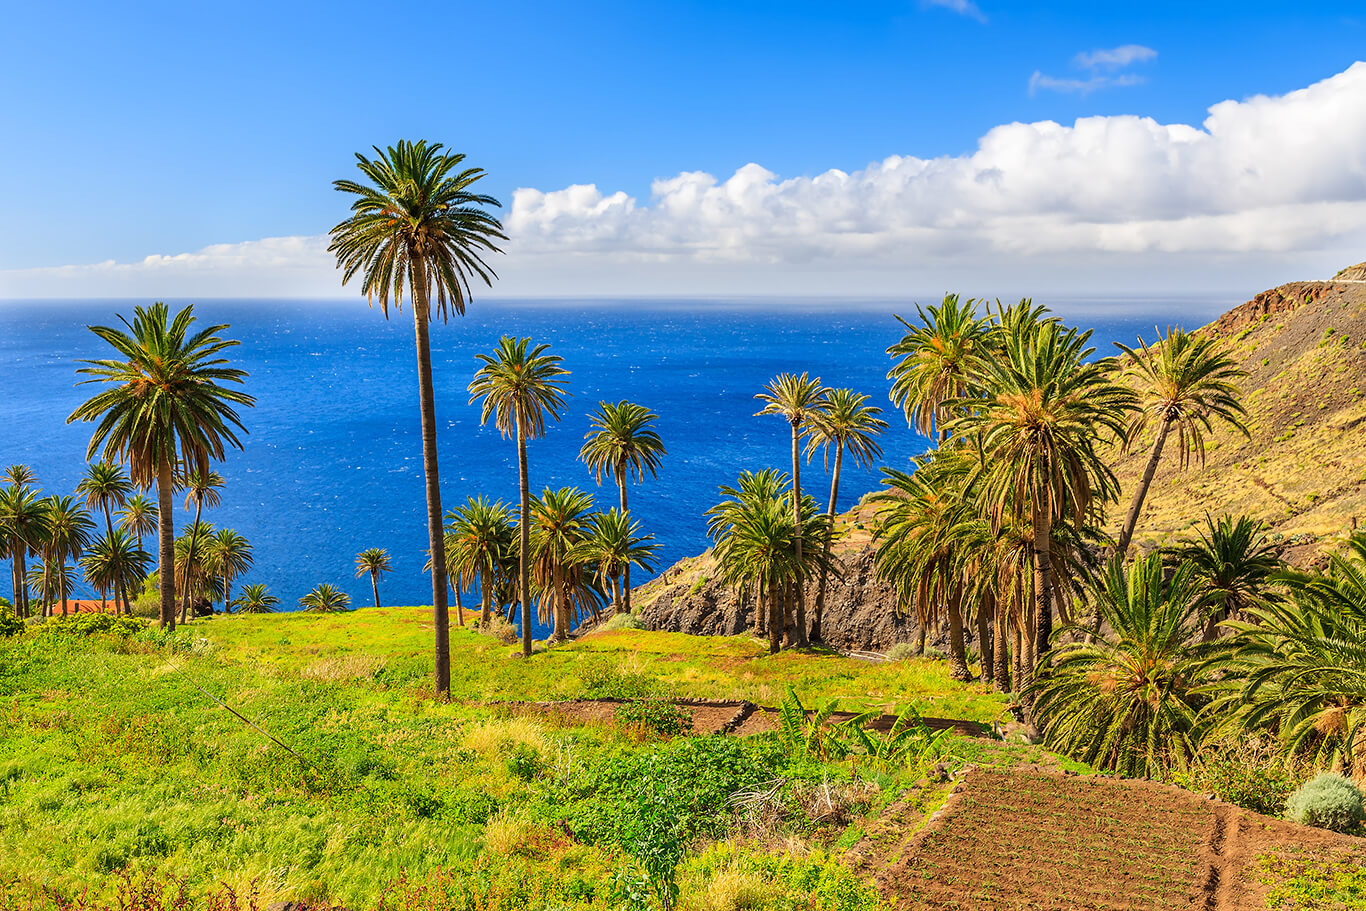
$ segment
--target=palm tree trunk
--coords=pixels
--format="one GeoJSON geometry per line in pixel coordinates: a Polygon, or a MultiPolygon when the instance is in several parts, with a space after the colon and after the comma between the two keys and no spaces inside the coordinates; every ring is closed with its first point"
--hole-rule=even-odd
{"type": "Polygon", "coordinates": [[[223,615],[229,614],[230,590],[230,578],[226,573],[222,576],[223,588],[223,615]]]}
{"type": "Polygon", "coordinates": [[[422,262],[415,260],[411,263],[414,296],[413,307],[418,375],[427,512],[432,569],[433,615],[435,630],[434,681],[437,697],[448,697],[450,688],[449,620],[447,598],[448,581],[441,505],[434,396],[428,326],[428,301],[425,271],[422,262]]]}
{"type": "Polygon", "coordinates": [[[373,570],[371,571],[372,583],[372,590],[376,609],[380,609],[380,601],[378,592],[377,577],[377,572],[373,570]]]}
{"type": "MultiPolygon", "coordinates": [[[[622,595],[623,609],[628,615],[631,611],[630,595],[631,591],[631,565],[628,559],[624,568],[622,584],[624,588],[622,595]]],[[[620,510],[629,523],[629,516],[627,502],[627,493],[624,465],[617,472],[617,481],[619,489],[620,510]]]]}
{"type": "Polygon", "coordinates": [[[1035,658],[1040,657],[1049,649],[1052,632],[1052,610],[1054,581],[1052,577],[1051,554],[1051,536],[1052,528],[1051,513],[1047,502],[1037,502],[1038,492],[1033,513],[1033,529],[1034,583],[1035,615],[1034,644],[1035,658]]]}
{"type": "Polygon", "coordinates": [[[529,485],[525,435],[519,418],[517,424],[517,434],[520,498],[519,548],[519,596],[521,600],[522,634],[522,650],[524,658],[530,658],[532,651],[530,599],[529,534],[529,485]]]}
{"type": "Polygon", "coordinates": [[[960,586],[955,586],[947,605],[949,632],[949,666],[951,679],[961,682],[969,681],[972,675],[967,665],[964,629],[961,606],[962,592],[960,586]]]}
{"type": "Polygon", "coordinates": [[[833,471],[829,503],[827,513],[829,524],[823,548],[825,558],[822,562],[811,630],[811,640],[818,642],[822,641],[822,623],[827,580],[827,567],[832,545],[840,477],[842,465],[843,445],[837,445],[836,458],[833,471]]]}
{"type": "Polygon", "coordinates": [[[756,592],[754,596],[755,603],[754,626],[754,635],[758,638],[762,638],[766,635],[767,625],[767,617],[762,592],[756,592]]]}
{"type": "MultiPolygon", "coordinates": [[[[776,580],[772,580],[767,587],[768,607],[768,622],[769,654],[777,654],[781,647],[781,639],[783,622],[781,600],[776,580]]],[[[763,601],[763,592],[759,599],[763,601]]]]}
{"type": "Polygon", "coordinates": [[[1143,503],[1158,465],[1165,441],[1170,430],[1171,420],[1165,417],[1159,428],[1144,471],[1127,514],[1116,548],[1116,553],[1124,556],[1132,539],[1143,503]]]}
{"type": "MultiPolygon", "coordinates": [[[[125,606],[127,603],[127,596],[121,573],[116,572],[115,579],[115,611],[116,615],[120,613],[119,605],[121,601],[125,606]]],[[[112,548],[113,540],[112,516],[109,503],[105,502],[104,508],[106,519],[107,533],[112,548]]]]}
{"type": "Polygon", "coordinates": [[[196,546],[200,533],[200,523],[202,512],[203,500],[202,496],[196,496],[196,509],[194,521],[191,527],[190,542],[188,548],[185,575],[185,591],[183,595],[180,617],[181,624],[187,623],[187,613],[193,588],[192,583],[196,552],[196,546]]]}
{"type": "Polygon", "coordinates": [[[994,679],[994,665],[993,642],[989,626],[994,621],[995,603],[994,594],[987,592],[979,601],[976,614],[979,657],[982,682],[991,683],[994,679]]]}
{"type": "Polygon", "coordinates": [[[158,518],[158,553],[160,597],[160,627],[165,630],[174,630],[176,620],[175,615],[174,521],[173,510],[173,465],[169,458],[163,458],[158,467],[157,492],[159,505],[158,518]]]}
{"type": "Polygon", "coordinates": [[[993,612],[993,673],[995,686],[998,692],[1008,692],[1010,688],[1010,657],[1008,645],[1008,634],[1009,606],[996,599],[993,612]]]}
{"type": "Polygon", "coordinates": [[[59,555],[58,562],[58,582],[61,596],[62,616],[68,615],[68,590],[66,582],[65,565],[65,555],[59,555]]]}
{"type": "Polygon", "coordinates": [[[804,566],[802,534],[803,529],[800,516],[801,494],[799,447],[800,425],[792,423],[793,507],[795,546],[795,557],[799,573],[795,581],[796,608],[795,606],[796,642],[797,647],[805,647],[809,644],[803,581],[801,571],[804,566]]]}

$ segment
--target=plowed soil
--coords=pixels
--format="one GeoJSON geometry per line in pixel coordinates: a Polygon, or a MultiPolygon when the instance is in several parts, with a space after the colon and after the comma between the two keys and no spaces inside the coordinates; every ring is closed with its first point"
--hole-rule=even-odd
{"type": "Polygon", "coordinates": [[[852,851],[854,864],[874,875],[882,894],[902,909],[1081,911],[1166,911],[1172,909],[1243,911],[1266,908],[1259,859],[1271,851],[1318,845],[1327,850],[1366,854],[1366,842],[1272,819],[1165,785],[1012,769],[980,769],[969,772],[941,810],[913,835],[919,816],[905,804],[892,810],[902,816],[901,839],[885,837],[896,830],[896,819],[885,819],[879,837],[868,837],[852,851]]]}

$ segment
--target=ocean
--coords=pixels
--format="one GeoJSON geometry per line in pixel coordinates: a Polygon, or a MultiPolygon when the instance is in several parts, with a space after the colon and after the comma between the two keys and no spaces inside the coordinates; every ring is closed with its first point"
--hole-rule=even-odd
{"type": "MultiPolygon", "coordinates": [[[[809,372],[831,386],[846,386],[870,395],[892,425],[882,440],[886,466],[904,467],[927,446],[887,401],[887,349],[902,333],[892,313],[914,314],[910,302],[647,301],[477,302],[465,317],[434,326],[431,335],[444,509],[479,494],[517,504],[516,445],[482,424],[466,390],[477,367],[475,353],[490,351],[500,335],[526,336],[549,345],[570,371],[568,414],[528,447],[531,490],[571,485],[593,493],[604,509],[617,502],[613,485],[598,487],[577,454],[597,401],[628,399],[652,408],[668,451],[658,474],[629,490],[632,514],[659,542],[658,570],[708,547],[704,513],[741,471],[775,467],[790,471],[790,430],[781,417],[757,415],[755,395],[777,372],[809,372]]],[[[357,608],[371,604],[369,580],[354,578],[354,555],[367,547],[386,547],[395,567],[380,583],[385,604],[429,603],[430,581],[422,571],[427,539],[412,322],[407,310],[386,320],[362,301],[209,301],[195,304],[201,324],[229,323],[224,335],[242,342],[228,356],[251,374],[244,388],[258,399],[242,416],[249,433],[216,469],[227,479],[220,508],[205,511],[204,520],[242,532],[254,545],[255,568],[234,584],[265,582],[290,610],[312,586],[327,581],[351,594],[357,608]]],[[[77,386],[77,359],[112,356],[112,351],[86,328],[132,314],[134,301],[0,302],[0,464],[28,463],[46,493],[71,493],[81,474],[93,424],[66,424],[66,418],[95,388],[77,386]]],[[[1059,305],[1068,321],[1094,328],[1100,354],[1173,321],[1196,327],[1237,301],[1231,299],[1059,305]]],[[[879,485],[879,472],[846,462],[841,482],[841,510],[879,485]]],[[[804,488],[825,504],[830,480],[819,456],[803,469],[804,488]]],[[[192,518],[181,502],[176,519],[178,531],[192,518]]]]}

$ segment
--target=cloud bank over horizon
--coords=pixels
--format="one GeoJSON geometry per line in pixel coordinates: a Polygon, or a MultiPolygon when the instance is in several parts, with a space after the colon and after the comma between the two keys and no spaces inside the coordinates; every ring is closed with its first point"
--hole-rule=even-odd
{"type": "MultiPolygon", "coordinates": [[[[972,153],[928,159],[897,154],[863,167],[785,179],[752,162],[724,180],[697,170],[654,181],[648,200],[586,184],[551,190],[519,188],[505,217],[509,255],[497,258],[497,296],[635,294],[881,294],[960,287],[975,293],[982,284],[1076,292],[1106,287],[1119,292],[1258,287],[1366,259],[1366,62],[1290,94],[1217,102],[1199,127],[1132,115],[1083,117],[1069,126],[1050,121],[1002,124],[986,132],[972,153]]],[[[110,262],[0,272],[0,297],[201,296],[344,297],[324,236],[253,239],[127,263],[110,262]]],[[[1110,72],[1154,56],[1150,49],[1128,45],[1077,56],[1082,66],[1110,72]]]]}

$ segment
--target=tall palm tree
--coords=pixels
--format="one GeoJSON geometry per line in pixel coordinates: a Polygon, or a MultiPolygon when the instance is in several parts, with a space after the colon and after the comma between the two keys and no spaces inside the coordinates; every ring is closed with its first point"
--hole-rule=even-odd
{"type": "Polygon", "coordinates": [[[1232,632],[1211,660],[1208,669],[1218,672],[1209,688],[1217,697],[1205,711],[1204,726],[1240,730],[1270,729],[1279,737],[1287,754],[1309,754],[1315,762],[1358,777],[1366,776],[1366,532],[1351,537],[1345,554],[1332,554],[1328,571],[1322,574],[1287,573],[1282,579],[1291,596],[1287,599],[1266,599],[1245,609],[1243,618],[1225,623],[1232,632]]]}
{"type": "MultiPolygon", "coordinates": [[[[101,510],[106,520],[107,538],[112,542],[114,538],[114,530],[112,520],[112,508],[124,506],[134,490],[133,485],[121,467],[109,461],[89,464],[85,475],[76,487],[76,494],[84,496],[84,506],[90,510],[101,510]]],[[[128,609],[126,592],[122,586],[122,577],[116,577],[114,590],[116,613],[120,612],[120,602],[124,610],[128,609]]]]}
{"type": "Polygon", "coordinates": [[[146,575],[146,568],[151,559],[151,555],[136,545],[132,537],[122,530],[117,530],[93,542],[80,559],[80,564],[87,579],[102,593],[113,591],[127,591],[141,585],[146,575]]]}
{"type": "Polygon", "coordinates": [[[357,554],[356,559],[356,578],[367,574],[371,577],[375,607],[380,608],[380,603],[378,588],[378,578],[391,570],[391,561],[386,549],[382,548],[369,548],[357,554]]]}
{"type": "MultiPolygon", "coordinates": [[[[66,579],[66,562],[79,560],[90,543],[94,525],[89,513],[71,496],[49,496],[44,500],[46,513],[45,532],[41,549],[45,566],[56,567],[57,578],[66,579]]],[[[64,583],[60,592],[63,615],[67,613],[69,586],[64,583]]]]}
{"type": "MultiPolygon", "coordinates": [[[[201,525],[202,510],[206,505],[212,509],[221,505],[221,496],[218,491],[225,487],[225,481],[217,472],[211,471],[204,472],[190,471],[181,478],[181,482],[186,491],[185,507],[189,509],[193,503],[195,512],[192,528],[199,529],[201,525]]],[[[189,565],[198,565],[199,559],[204,555],[195,553],[201,545],[201,535],[189,535],[189,551],[186,560],[189,565]]],[[[185,624],[190,601],[190,594],[187,588],[183,595],[181,609],[180,622],[185,624]]],[[[206,536],[203,544],[209,543],[206,536]]]]}
{"type": "MultiPolygon", "coordinates": [[[[859,465],[869,466],[883,455],[875,438],[888,426],[880,417],[881,409],[867,404],[868,397],[848,389],[832,389],[827,392],[827,408],[812,415],[807,445],[808,462],[817,448],[823,448],[826,467],[830,468],[831,450],[834,456],[828,511],[831,533],[822,545],[828,561],[832,543],[843,457],[847,450],[859,465]]],[[[820,641],[827,573],[823,571],[819,578],[811,634],[812,639],[820,641]]]]}
{"type": "Polygon", "coordinates": [[[120,513],[120,528],[134,535],[139,549],[143,548],[143,537],[156,531],[158,527],[158,510],[156,504],[144,494],[136,494],[128,499],[120,513]]]}
{"type": "Polygon", "coordinates": [[[217,593],[218,584],[208,553],[209,542],[216,531],[210,523],[198,522],[189,526],[175,542],[174,549],[176,580],[183,597],[182,604],[188,604],[198,597],[207,597],[211,602],[217,593]]]}
{"type": "Polygon", "coordinates": [[[1161,556],[1154,554],[1126,566],[1119,554],[1114,556],[1090,591],[1111,631],[1095,642],[1076,640],[1060,645],[1043,658],[1050,671],[1033,682],[1034,710],[1050,746],[1093,765],[1132,776],[1160,777],[1171,768],[1183,768],[1194,752],[1201,660],[1194,640],[1201,602],[1200,583],[1189,564],[1180,565],[1165,582],[1161,556]]]}
{"type": "Polygon", "coordinates": [[[205,555],[210,573],[217,577],[221,584],[224,614],[228,613],[231,599],[231,583],[247,572],[254,564],[253,547],[247,538],[231,528],[221,528],[205,541],[205,555]]]}
{"type": "Polygon", "coordinates": [[[323,613],[343,612],[350,609],[351,597],[347,594],[326,583],[318,585],[308,593],[299,599],[299,603],[306,612],[323,613]]]}
{"type": "Polygon", "coordinates": [[[653,556],[658,548],[651,535],[641,535],[639,523],[631,521],[629,515],[614,509],[592,515],[589,520],[591,530],[588,537],[573,554],[574,559],[595,567],[599,582],[611,592],[613,612],[624,610],[624,604],[629,597],[629,589],[622,595],[623,577],[632,565],[640,566],[647,571],[653,571],[653,556]]]}
{"type": "MultiPolygon", "coordinates": [[[[756,398],[766,404],[756,415],[777,414],[788,420],[791,430],[792,482],[791,508],[794,526],[801,527],[800,506],[802,499],[800,468],[800,437],[816,414],[823,412],[827,406],[827,390],[818,377],[813,379],[805,372],[801,375],[779,374],[756,398]]],[[[795,579],[797,646],[804,647],[809,643],[803,579],[795,579]]],[[[803,539],[799,534],[795,539],[796,563],[803,564],[803,539]]]]}
{"type": "Polygon", "coordinates": [[[1236,366],[1225,345],[1217,337],[1200,335],[1175,328],[1148,347],[1139,336],[1137,349],[1115,343],[1129,358],[1127,370],[1141,396],[1142,408],[1133,413],[1123,442],[1127,449],[1151,426],[1155,436],[1145,468],[1136,488],[1116,546],[1118,553],[1126,553],[1168,436],[1173,429],[1177,431],[1181,470],[1186,468],[1193,452],[1202,466],[1205,458],[1205,434],[1212,432],[1214,419],[1222,420],[1247,436],[1246,412],[1239,400],[1241,392],[1236,382],[1247,374],[1236,366]]]}
{"type": "Polygon", "coordinates": [[[375,146],[376,159],[356,153],[357,166],[367,182],[335,180],[336,190],[354,195],[350,217],[332,228],[329,251],[335,254],[345,284],[359,274],[368,302],[377,300],[387,320],[390,298],[399,309],[405,292],[410,295],[414,320],[432,579],[435,632],[435,689],[439,695],[448,695],[450,670],[446,559],[443,540],[434,397],[428,324],[437,316],[447,322],[451,310],[463,316],[474,279],[491,286],[495,274],[484,262],[484,255],[501,252],[495,242],[505,240],[499,220],[484,209],[500,205],[492,196],[472,192],[485,171],[463,167],[464,155],[444,151],[440,143],[400,141],[384,151],[375,146]]]}
{"type": "Polygon", "coordinates": [[[271,594],[266,585],[259,583],[252,583],[244,586],[238,598],[230,602],[240,613],[272,613],[280,602],[279,598],[271,594]]]}
{"type": "Polygon", "coordinates": [[[486,629],[490,623],[493,599],[508,555],[514,551],[513,537],[514,531],[513,514],[503,501],[491,502],[481,496],[469,498],[464,506],[447,513],[446,536],[447,550],[451,568],[464,577],[477,580],[480,590],[481,603],[480,626],[486,629]]]}
{"type": "Polygon", "coordinates": [[[553,623],[553,637],[560,642],[566,640],[576,617],[586,609],[595,614],[601,596],[588,583],[589,575],[580,549],[592,532],[591,516],[593,497],[575,488],[547,489],[531,503],[532,526],[529,539],[532,561],[532,582],[541,591],[540,620],[553,623]]]}
{"type": "Polygon", "coordinates": [[[968,402],[966,411],[947,425],[950,431],[972,438],[985,456],[969,483],[979,484],[995,529],[1010,517],[1029,524],[1034,542],[1033,636],[1038,655],[1048,651],[1055,593],[1051,548],[1055,523],[1085,526],[1099,517],[1103,505],[1114,497],[1117,483],[1099,455],[1103,434],[1123,435],[1125,415],[1134,408],[1134,393],[1112,380],[1113,362],[1107,359],[1089,360],[1095,349],[1088,347],[1090,333],[1043,321],[1005,340],[1001,358],[984,361],[981,396],[968,402]]]}
{"type": "MultiPolygon", "coordinates": [[[[623,400],[615,404],[601,401],[596,412],[590,415],[592,427],[585,437],[579,456],[595,474],[596,483],[601,484],[603,475],[610,474],[618,485],[621,514],[629,518],[626,484],[628,473],[638,482],[643,481],[646,472],[656,478],[661,455],[667,454],[660,435],[651,427],[658,416],[644,406],[623,400]]],[[[630,577],[631,563],[624,565],[624,611],[630,613],[631,582],[630,577]]]]}
{"type": "MultiPolygon", "coordinates": [[[[13,589],[15,610],[20,617],[30,617],[29,592],[26,569],[26,557],[39,555],[41,542],[47,537],[47,514],[43,499],[25,484],[12,482],[0,489],[0,541],[4,547],[4,553],[12,562],[13,589]]],[[[11,466],[11,477],[32,477],[12,471],[23,466],[11,466]]]]}
{"type": "MultiPolygon", "coordinates": [[[[708,535],[716,542],[715,558],[719,566],[725,562],[730,531],[750,511],[778,500],[789,483],[788,475],[776,469],[765,469],[759,472],[742,472],[735,487],[721,485],[720,492],[726,498],[708,510],[708,535]]],[[[746,585],[743,579],[737,587],[737,597],[742,603],[751,589],[756,595],[754,634],[757,638],[763,636],[767,628],[766,606],[754,584],[746,585]]]]}
{"type": "Polygon", "coordinates": [[[56,600],[64,601],[80,580],[75,566],[64,563],[49,563],[43,562],[28,571],[27,582],[30,588],[39,591],[41,616],[52,616],[56,600]]]}
{"type": "Polygon", "coordinates": [[[548,344],[530,348],[530,338],[514,339],[505,335],[492,355],[475,355],[482,365],[468,387],[472,403],[482,398],[481,423],[486,424],[491,417],[505,438],[515,437],[517,442],[519,477],[519,578],[518,595],[521,605],[523,656],[531,656],[530,577],[530,498],[526,450],[526,440],[544,435],[546,415],[558,421],[565,408],[567,370],[561,367],[562,358],[548,353],[548,344]]]}
{"type": "Polygon", "coordinates": [[[957,294],[947,294],[939,306],[929,306],[928,313],[917,305],[920,325],[916,326],[897,316],[908,332],[886,351],[895,361],[886,378],[892,381],[890,400],[904,411],[908,424],[920,434],[930,437],[938,430],[940,441],[944,440],[952,403],[967,396],[972,380],[980,371],[983,360],[989,356],[990,334],[988,317],[976,315],[976,299],[961,300],[957,294]]]}
{"type": "Polygon", "coordinates": [[[1217,522],[1207,514],[1204,528],[1199,530],[1197,539],[1177,550],[1177,557],[1191,564],[1206,593],[1207,616],[1202,640],[1208,642],[1217,637],[1219,626],[1225,620],[1238,617],[1250,607],[1261,604],[1267,598],[1267,589],[1273,577],[1281,568],[1281,563],[1266,533],[1264,524],[1247,516],[1237,517],[1223,516],[1217,522]]]}
{"type": "Polygon", "coordinates": [[[92,377],[84,383],[106,383],[107,387],[76,409],[67,421],[99,421],[87,450],[87,460],[101,450],[104,461],[125,461],[133,483],[145,489],[156,482],[158,498],[161,627],[174,629],[174,527],[172,498],[177,464],[184,464],[192,472],[207,474],[210,460],[223,460],[227,446],[242,448],[236,432],[246,433],[234,406],[252,406],[254,397],[221,383],[243,383],[247,372],[229,366],[222,353],[239,342],[217,336],[227,325],[215,325],[191,332],[195,320],[192,307],[186,307],[170,320],[167,305],[158,302],[149,308],[136,308],[133,324],[119,317],[128,331],[93,325],[90,330],[113,347],[122,359],[89,360],[78,372],[92,377]]]}

